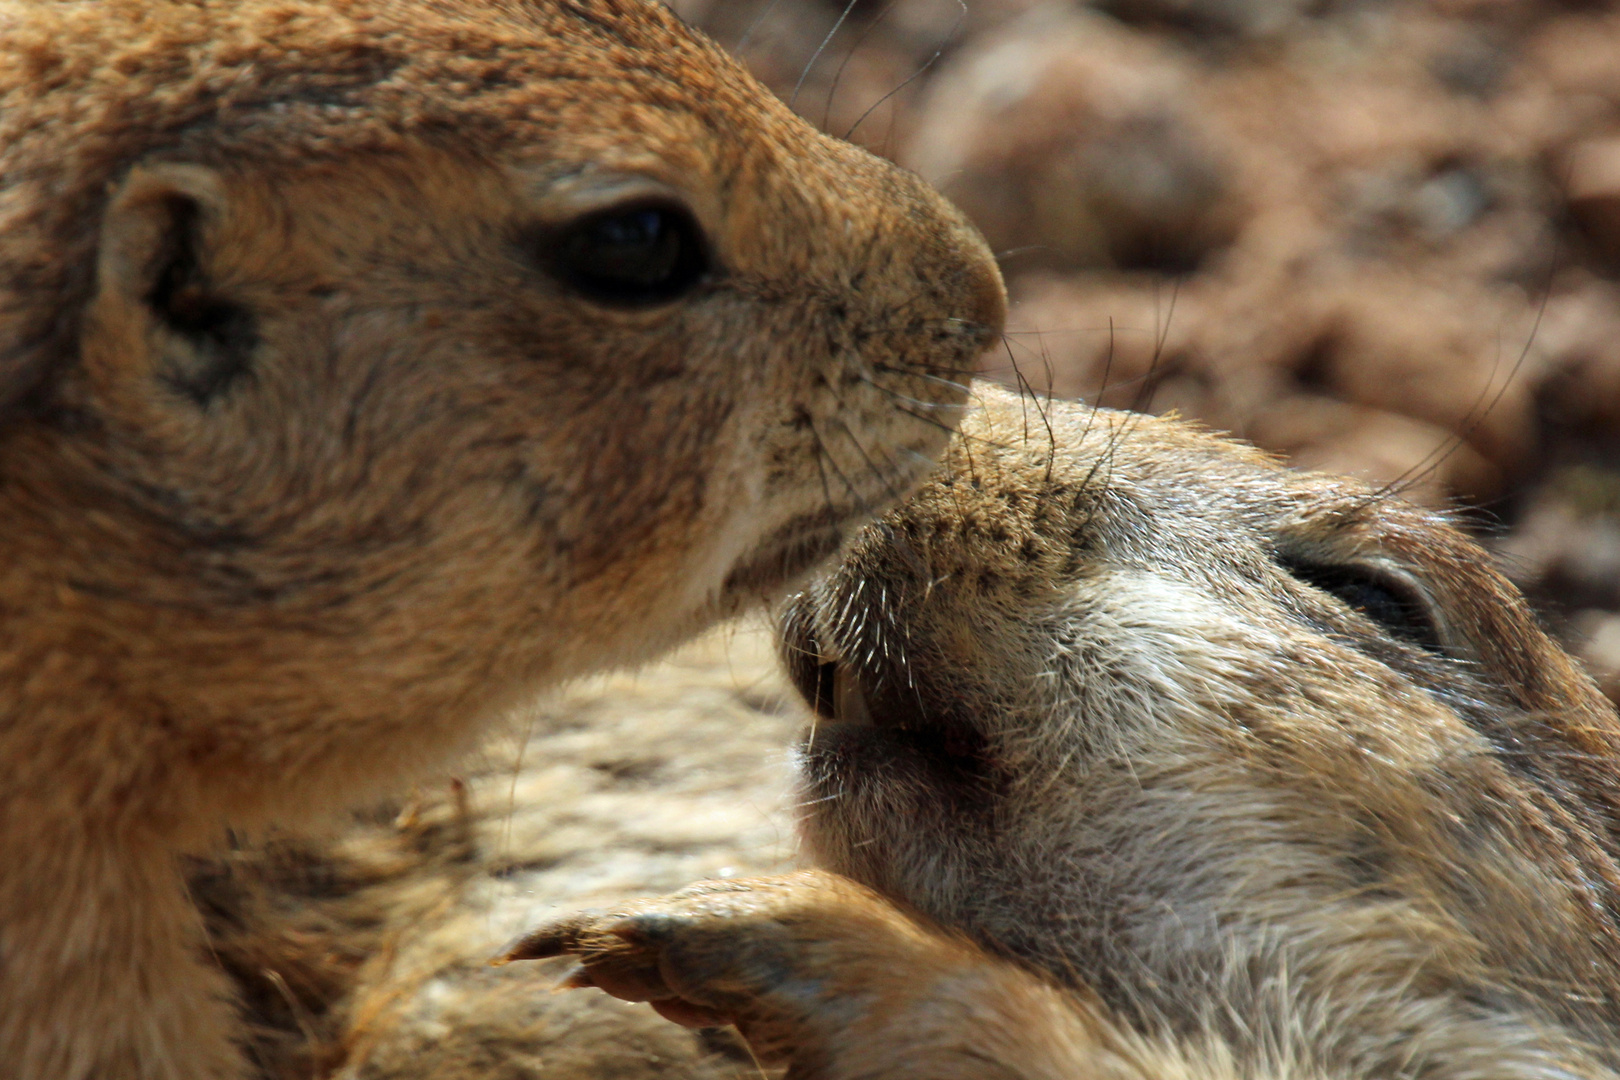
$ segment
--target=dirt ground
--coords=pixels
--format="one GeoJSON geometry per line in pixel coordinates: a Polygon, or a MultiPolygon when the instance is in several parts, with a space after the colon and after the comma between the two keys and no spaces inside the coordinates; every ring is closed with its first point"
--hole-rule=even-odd
{"type": "MultiPolygon", "coordinates": [[[[1007,346],[986,374],[1009,383],[1114,406],[1177,412],[1250,439],[1301,467],[1348,472],[1456,513],[1482,536],[1608,690],[1620,698],[1620,13],[1595,4],[1499,0],[904,0],[678,0],[673,6],[734,50],[807,118],[917,169],[965,207],[999,251],[1015,304],[1007,346]]],[[[334,838],[284,839],[197,868],[219,958],[238,975],[259,1028],[254,1050],[266,1077],[741,1077],[760,1073],[725,1032],[690,1033],[593,992],[554,993],[555,965],[484,966],[501,942],[550,913],[678,887],[698,878],[775,871],[793,864],[787,749],[805,718],[780,681],[761,630],[730,628],[649,672],[581,685],[523,718],[477,762],[391,806],[371,809],[334,838]]]]}

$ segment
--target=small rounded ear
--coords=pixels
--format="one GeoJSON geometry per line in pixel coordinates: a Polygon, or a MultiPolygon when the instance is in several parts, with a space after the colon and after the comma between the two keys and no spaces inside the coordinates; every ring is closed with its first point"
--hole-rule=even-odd
{"type": "Polygon", "coordinates": [[[136,167],[107,196],[98,225],[86,228],[70,219],[77,200],[48,193],[51,181],[5,181],[7,241],[0,251],[0,432],[17,416],[36,411],[51,415],[59,378],[80,366],[62,363],[75,354],[86,369],[120,358],[125,367],[154,351],[141,343],[152,323],[149,304],[194,256],[202,224],[225,209],[225,186],[213,171],[196,165],[162,164],[136,167]]]}
{"type": "Polygon", "coordinates": [[[82,354],[88,366],[119,371],[121,377],[154,375],[182,394],[204,405],[242,373],[255,340],[252,316],[243,309],[220,298],[207,281],[204,241],[215,230],[228,211],[225,184],[215,171],[201,166],[174,163],[137,166],[110,197],[101,226],[95,289],[83,328],[82,354]]]}

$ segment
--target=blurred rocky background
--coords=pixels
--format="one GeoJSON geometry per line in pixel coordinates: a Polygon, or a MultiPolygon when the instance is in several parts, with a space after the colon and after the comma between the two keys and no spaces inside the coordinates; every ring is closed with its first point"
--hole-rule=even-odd
{"type": "Polygon", "coordinates": [[[1617,698],[1620,687],[1620,11],[1573,0],[934,0],[675,0],[674,6],[733,50],[806,118],[915,169],[965,208],[1000,254],[1014,303],[1009,347],[993,377],[1110,406],[1180,413],[1251,440],[1302,467],[1351,473],[1459,514],[1501,554],[1504,566],[1617,698]]]}

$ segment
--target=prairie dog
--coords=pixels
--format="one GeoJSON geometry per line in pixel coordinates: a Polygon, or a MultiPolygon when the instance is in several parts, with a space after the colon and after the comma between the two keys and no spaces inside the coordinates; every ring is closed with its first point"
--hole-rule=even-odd
{"type": "Polygon", "coordinates": [[[689,1023],[736,1021],[762,1055],[815,1078],[1384,1078],[1539,1080],[1620,1076],[1620,726],[1612,706],[1543,630],[1485,553],[1440,517],[1345,479],[1292,472],[1253,449],[1171,420],[1023,400],[986,388],[940,470],[911,501],[868,528],[840,567],[788,606],[783,649],[796,683],[819,715],[802,749],[803,841],[820,869],[792,877],[721,883],[540,929],[517,955],[579,954],[578,977],[689,1023]]]}
{"type": "Polygon", "coordinates": [[[365,797],[473,742],[483,723],[556,680],[640,659],[786,584],[836,549],[856,524],[915,485],[940,452],[964,394],[959,377],[1001,329],[1005,302],[994,260],[962,218],[914,177],[803,124],[712,44],[645,0],[68,0],[0,8],[0,604],[0,1062],[25,1080],[212,1080],[241,1074],[225,980],[211,968],[175,862],[236,830],[310,818],[365,797]]]}

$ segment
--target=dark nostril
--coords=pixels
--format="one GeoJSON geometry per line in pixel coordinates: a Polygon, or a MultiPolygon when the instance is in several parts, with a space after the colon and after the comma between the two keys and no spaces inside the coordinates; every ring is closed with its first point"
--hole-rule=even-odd
{"type": "Polygon", "coordinates": [[[809,687],[801,688],[807,701],[818,716],[827,719],[837,720],[839,691],[838,664],[831,662],[824,662],[816,665],[813,682],[809,687]]]}
{"type": "Polygon", "coordinates": [[[832,705],[831,718],[845,724],[871,726],[874,722],[860,678],[854,671],[844,665],[824,665],[832,669],[832,705]]]}
{"type": "Polygon", "coordinates": [[[837,664],[826,659],[812,626],[810,603],[801,595],[792,600],[783,613],[779,626],[780,653],[790,680],[796,690],[817,715],[829,719],[834,718],[837,689],[837,664]]]}

